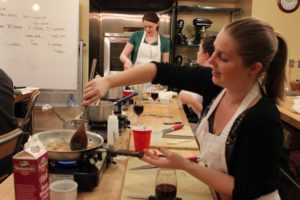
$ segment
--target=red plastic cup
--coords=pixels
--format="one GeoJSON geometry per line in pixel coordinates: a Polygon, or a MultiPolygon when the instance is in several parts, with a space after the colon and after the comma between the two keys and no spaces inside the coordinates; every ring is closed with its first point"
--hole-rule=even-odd
{"type": "Polygon", "coordinates": [[[123,97],[125,97],[133,93],[135,91],[131,90],[123,90],[123,97]]]}
{"type": "Polygon", "coordinates": [[[143,151],[144,149],[148,149],[150,145],[151,135],[152,130],[151,127],[144,125],[138,125],[140,126],[135,126],[132,128],[133,134],[134,139],[135,151],[143,151]]]}

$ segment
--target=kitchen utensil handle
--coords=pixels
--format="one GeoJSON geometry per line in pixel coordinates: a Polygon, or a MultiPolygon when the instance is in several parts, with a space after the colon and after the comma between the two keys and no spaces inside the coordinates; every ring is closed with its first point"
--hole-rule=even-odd
{"type": "Polygon", "coordinates": [[[117,150],[112,148],[108,148],[107,147],[106,152],[111,154],[113,156],[121,155],[128,156],[136,157],[141,158],[144,156],[144,152],[139,152],[127,150],[119,149],[117,150]]]}
{"type": "Polygon", "coordinates": [[[182,122],[180,121],[176,122],[166,122],[162,123],[165,125],[173,125],[182,124],[182,122]]]}
{"type": "Polygon", "coordinates": [[[186,158],[192,162],[198,163],[198,157],[197,156],[191,156],[193,157],[188,157],[186,158]]]}
{"type": "Polygon", "coordinates": [[[171,128],[174,130],[177,130],[183,128],[184,124],[177,124],[171,128]]]}
{"type": "Polygon", "coordinates": [[[84,106],[83,108],[82,121],[85,122],[87,115],[87,106],[84,106]]]}
{"type": "Polygon", "coordinates": [[[66,122],[66,120],[60,116],[60,115],[53,107],[52,110],[55,114],[62,122],[66,122]]]}
{"type": "Polygon", "coordinates": [[[138,95],[138,92],[133,92],[133,93],[127,96],[123,97],[115,102],[115,104],[120,104],[127,100],[132,98],[133,97],[138,95]]]}
{"type": "Polygon", "coordinates": [[[90,74],[89,79],[90,82],[94,77],[96,68],[97,61],[98,60],[94,58],[92,61],[92,65],[90,74]]]}

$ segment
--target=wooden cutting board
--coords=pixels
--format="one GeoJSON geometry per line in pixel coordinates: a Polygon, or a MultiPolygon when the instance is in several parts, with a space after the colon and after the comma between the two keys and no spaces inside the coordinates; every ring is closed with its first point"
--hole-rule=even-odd
{"type": "MultiPolygon", "coordinates": [[[[159,134],[155,132],[153,132],[151,136],[150,147],[151,148],[155,148],[162,147],[170,149],[183,150],[199,150],[198,146],[195,139],[189,139],[189,141],[175,144],[171,144],[170,141],[177,141],[186,140],[184,139],[165,138],[153,138],[155,137],[154,134],[159,134]]],[[[129,130],[130,138],[129,150],[134,150],[134,143],[132,130],[129,130]]]]}
{"type": "MultiPolygon", "coordinates": [[[[130,200],[134,199],[133,196],[137,197],[147,197],[151,195],[154,195],[155,181],[157,170],[157,168],[152,169],[134,170],[130,170],[131,168],[143,165],[148,164],[136,158],[130,157],[128,161],[128,164],[123,187],[122,196],[121,200],[130,200]]],[[[197,179],[185,172],[181,170],[176,170],[177,178],[177,197],[181,197],[184,200],[213,200],[212,196],[208,187],[203,183],[197,179]]]]}
{"type": "MultiPolygon", "coordinates": [[[[189,139],[171,138],[167,138],[161,137],[161,134],[154,130],[152,133],[151,137],[150,148],[165,147],[165,148],[174,149],[194,150],[198,150],[199,149],[195,139],[196,138],[192,137],[189,139]],[[179,143],[174,144],[173,141],[179,141],[179,143]]],[[[187,135],[184,130],[178,130],[171,133],[169,133],[177,136],[178,135],[187,135]]],[[[191,128],[189,127],[184,127],[183,129],[187,128],[191,128]]]]}
{"type": "MultiPolygon", "coordinates": [[[[170,144],[169,141],[180,140],[184,139],[164,138],[155,137],[164,129],[171,127],[175,125],[165,125],[164,122],[181,122],[185,125],[182,129],[178,130],[168,133],[169,135],[180,136],[187,136],[193,138],[194,135],[190,127],[187,119],[183,109],[181,103],[178,98],[174,98],[171,102],[167,104],[163,104],[157,103],[153,104],[151,101],[147,102],[148,101],[144,102],[144,111],[141,118],[142,123],[152,127],[152,137],[150,147],[154,148],[159,147],[164,147],[172,149],[198,150],[197,144],[195,140],[190,141],[176,144],[170,144]]],[[[130,118],[133,125],[136,120],[136,116],[133,113],[131,107],[128,110],[129,119],[130,118]]]]}

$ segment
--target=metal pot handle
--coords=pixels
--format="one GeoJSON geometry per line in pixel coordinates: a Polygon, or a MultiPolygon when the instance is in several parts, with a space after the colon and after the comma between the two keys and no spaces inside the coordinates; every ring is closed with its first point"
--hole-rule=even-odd
{"type": "Polygon", "coordinates": [[[111,148],[107,148],[106,150],[107,154],[109,154],[113,157],[118,156],[116,155],[121,155],[135,157],[142,158],[144,156],[144,152],[138,152],[129,150],[125,150],[119,149],[118,150],[111,148]]]}
{"type": "Polygon", "coordinates": [[[115,102],[114,104],[121,105],[121,103],[122,103],[127,100],[131,99],[133,97],[138,95],[138,92],[133,92],[133,93],[127,96],[123,97],[115,102]]]}

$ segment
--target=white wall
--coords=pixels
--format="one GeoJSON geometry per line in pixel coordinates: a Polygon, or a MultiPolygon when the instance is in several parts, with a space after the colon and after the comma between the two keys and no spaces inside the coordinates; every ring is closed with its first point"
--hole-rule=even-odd
{"type": "MultiPolygon", "coordinates": [[[[285,13],[280,10],[277,4],[277,1],[271,0],[253,0],[252,9],[252,16],[262,19],[268,22],[274,27],[276,31],[280,32],[285,38],[288,45],[288,60],[291,59],[300,60],[300,28],[299,24],[300,16],[300,8],[292,13],[285,13]]],[[[292,80],[300,79],[300,69],[296,67],[290,69],[287,64],[287,79],[292,80]]]]}

